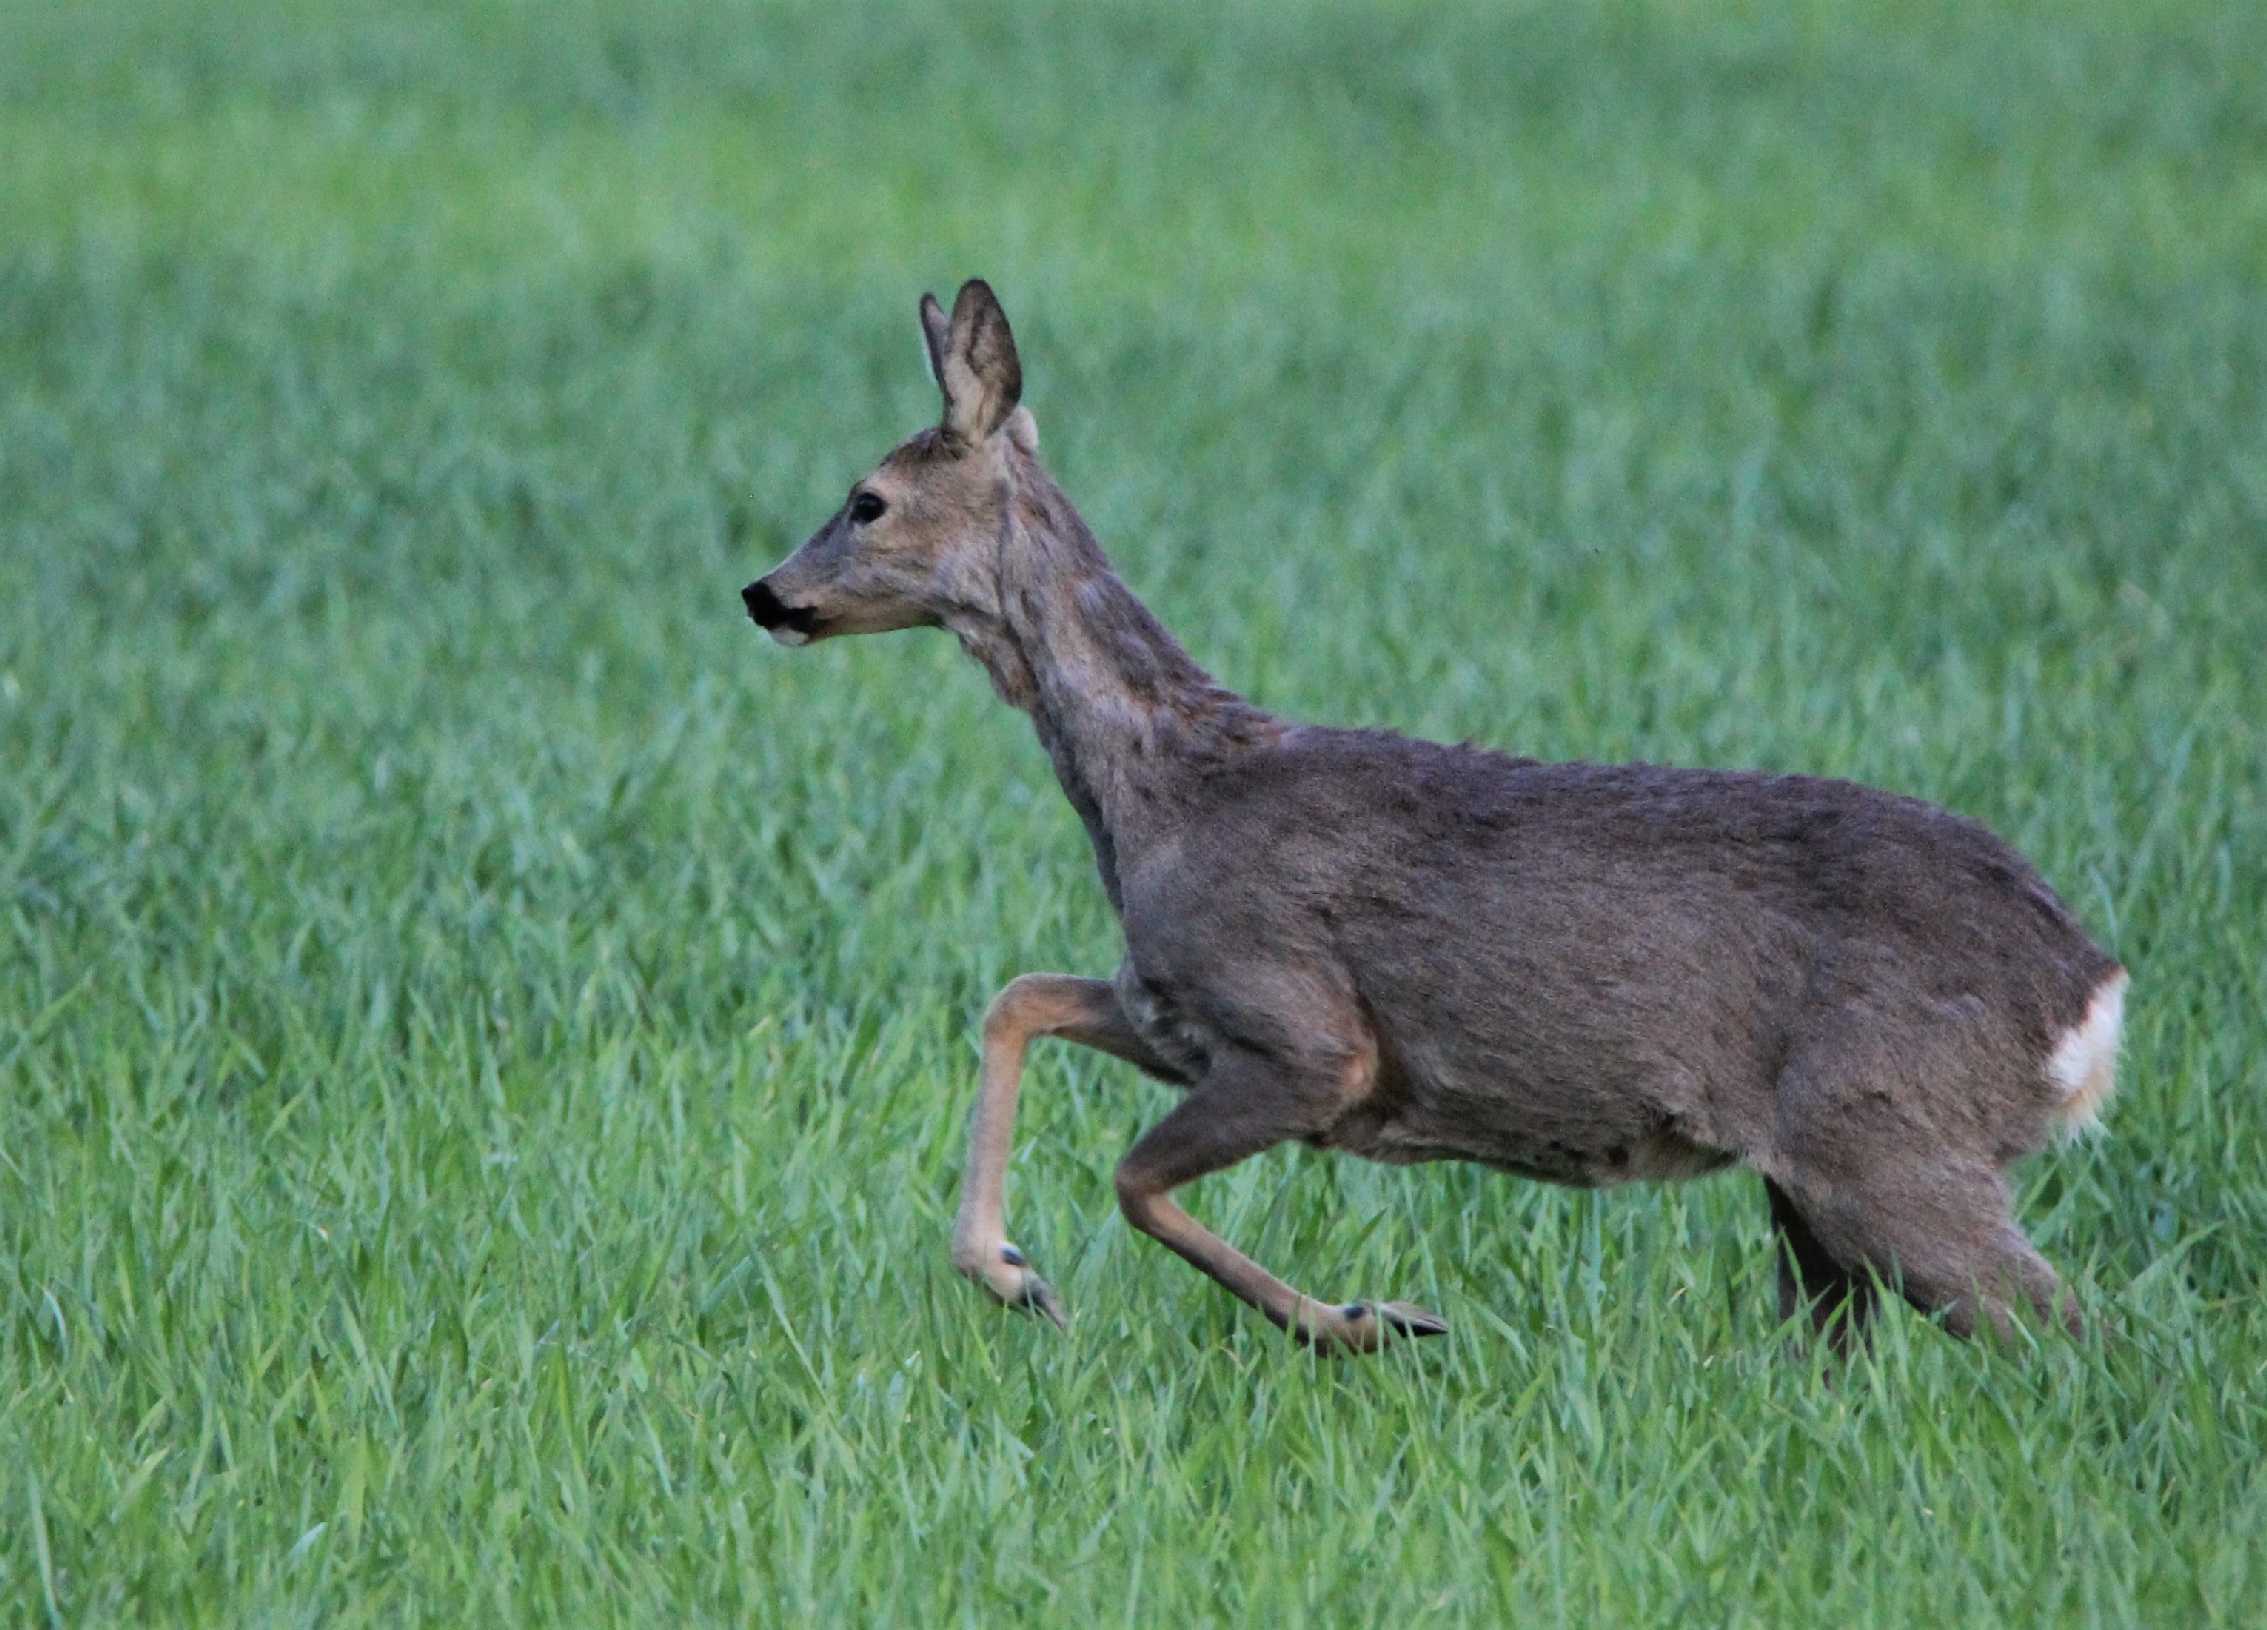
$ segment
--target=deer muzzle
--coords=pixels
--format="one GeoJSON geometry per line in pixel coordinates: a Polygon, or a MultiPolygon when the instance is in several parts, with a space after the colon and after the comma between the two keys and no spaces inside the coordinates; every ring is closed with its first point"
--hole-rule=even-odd
{"type": "Polygon", "coordinates": [[[795,646],[807,643],[815,631],[817,619],[811,609],[790,607],[780,599],[767,580],[758,580],[742,589],[742,598],[751,619],[783,645],[795,646]]]}

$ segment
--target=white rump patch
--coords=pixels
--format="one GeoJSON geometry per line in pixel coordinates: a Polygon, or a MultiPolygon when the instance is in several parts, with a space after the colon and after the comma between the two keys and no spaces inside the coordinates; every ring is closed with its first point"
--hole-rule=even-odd
{"type": "Polygon", "coordinates": [[[2047,1062],[2047,1074],[2064,1099],[2057,1112],[2065,1137],[2073,1137],[2098,1128],[2103,1111],[2114,1090],[2116,1059],[2121,1036],[2123,1003],[2129,975],[2122,967],[2110,975],[2096,990],[2081,1021],[2063,1034],[2047,1062]]]}

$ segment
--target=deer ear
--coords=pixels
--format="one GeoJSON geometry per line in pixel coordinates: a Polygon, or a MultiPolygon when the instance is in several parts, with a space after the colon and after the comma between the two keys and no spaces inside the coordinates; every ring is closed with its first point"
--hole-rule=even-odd
{"type": "Polygon", "coordinates": [[[988,284],[978,278],[965,283],[957,296],[944,344],[938,347],[926,307],[924,318],[945,399],[943,429],[973,446],[997,433],[1019,403],[1022,384],[1019,359],[1007,318],[988,284]]]}
{"type": "Polygon", "coordinates": [[[924,293],[920,299],[919,310],[929,368],[940,390],[947,389],[944,359],[950,332],[949,320],[933,293],[924,293]]]}

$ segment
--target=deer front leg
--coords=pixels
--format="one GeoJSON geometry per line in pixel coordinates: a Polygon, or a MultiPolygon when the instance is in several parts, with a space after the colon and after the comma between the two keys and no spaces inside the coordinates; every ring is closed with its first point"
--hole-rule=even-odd
{"type": "Polygon", "coordinates": [[[1390,1333],[1413,1336],[1442,1334],[1448,1327],[1438,1316],[1403,1302],[1326,1304],[1300,1293],[1197,1222],[1167,1196],[1172,1189],[1229,1166],[1300,1133],[1302,1096],[1273,1066],[1247,1057],[1209,1072],[1201,1086],[1138,1141],[1116,1169],[1116,1190],[1123,1212],[1133,1226],[1163,1244],[1307,1344],[1324,1352],[1371,1353],[1383,1346],[1390,1333]]]}
{"type": "Polygon", "coordinates": [[[1007,1305],[1030,1311],[1061,1325],[1065,1318],[1059,1298],[1004,1232],[1004,1182],[1023,1067],[1029,1042],[1038,1036],[1056,1036],[1101,1050],[1167,1080],[1179,1079],[1170,1065],[1153,1054],[1125,1018],[1109,982],[1058,974],[1026,974],[1010,982],[992,1002],[983,1024],[982,1081],[969,1126],[967,1159],[952,1245],[953,1265],[1007,1305]]]}

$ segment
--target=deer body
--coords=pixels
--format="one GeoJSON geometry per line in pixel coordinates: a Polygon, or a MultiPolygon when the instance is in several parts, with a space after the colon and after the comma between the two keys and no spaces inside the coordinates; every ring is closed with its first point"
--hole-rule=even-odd
{"type": "Polygon", "coordinates": [[[1871,1312],[1876,1274],[1963,1332],[2021,1302],[2066,1321],[2076,1317],[2010,1215],[2006,1167],[2097,1112],[2108,1093],[2125,978],[2021,857],[1981,827],[1925,803],[1841,781],[1635,765],[1550,764],[1375,732],[1292,725],[1217,686],[1114,575],[1074,509],[1041,467],[1007,322],[984,284],[967,285],[950,320],[924,299],[924,329],[946,404],[944,424],[901,445],[803,549],[745,592],[751,616],[789,641],[928,623],[950,628],[1033,723],[1089,839],[1127,949],[1112,981],[1030,974],[1008,986],[990,1012],[953,1260],[1003,1300],[1060,1319],[1059,1302],[1003,1233],[1004,1169],[1026,1047],[1045,1034],[1097,1047],[1187,1091],[1120,1163],[1116,1189],[1128,1219],[1308,1341],[1351,1352],[1446,1326],[1404,1303],[1325,1303],[1303,1296],[1198,1224],[1169,1197],[1182,1184],[1292,1138],[1394,1164],[1454,1158],[1580,1187],[1691,1176],[1742,1163],[1762,1176],[1782,1243],[1781,1312],[1847,1341],[1871,1312]]]}

